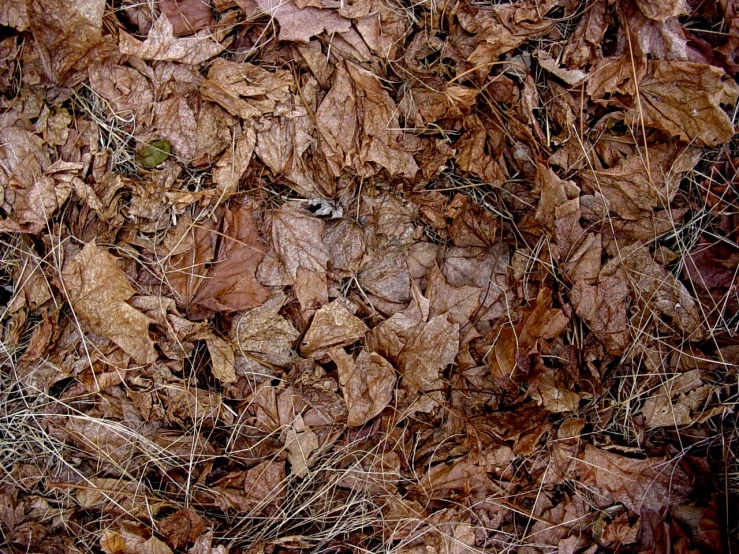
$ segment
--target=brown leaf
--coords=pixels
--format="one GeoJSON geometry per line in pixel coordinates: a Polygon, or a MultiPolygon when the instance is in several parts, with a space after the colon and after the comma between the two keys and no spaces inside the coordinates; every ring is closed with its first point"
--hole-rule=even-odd
{"type": "Polygon", "coordinates": [[[565,46],[562,59],[566,68],[578,68],[590,64],[595,65],[602,57],[602,41],[608,26],[609,10],[606,0],[598,0],[588,9],[579,22],[565,46]]]}
{"type": "Polygon", "coordinates": [[[626,301],[629,295],[629,290],[624,280],[620,275],[610,276],[600,276],[597,285],[589,285],[582,281],[576,282],[571,292],[572,303],[577,315],[585,320],[591,330],[603,344],[609,353],[615,355],[622,355],[630,341],[630,334],[626,311],[626,301]]]}
{"type": "Polygon", "coordinates": [[[505,172],[499,161],[486,152],[486,146],[488,139],[488,134],[477,116],[472,115],[465,118],[464,123],[467,133],[456,143],[457,155],[456,162],[460,169],[487,182],[505,182],[505,172]]]}
{"type": "Polygon", "coordinates": [[[237,378],[235,373],[234,362],[235,357],[229,343],[209,332],[208,334],[199,338],[205,339],[211,359],[211,368],[214,377],[223,383],[233,383],[237,378]]]}
{"type": "Polygon", "coordinates": [[[246,127],[241,135],[236,141],[232,150],[228,149],[218,162],[213,170],[213,180],[217,185],[220,192],[224,195],[228,194],[236,189],[240,179],[245,172],[251,159],[256,143],[256,133],[252,128],[246,127]]]}
{"type": "Polygon", "coordinates": [[[176,61],[180,63],[196,65],[208,60],[221,52],[224,48],[213,39],[211,34],[207,31],[201,31],[192,37],[182,38],[176,38],[172,24],[166,15],[162,14],[154,23],[146,40],[142,42],[121,30],[119,38],[119,48],[121,53],[137,57],[145,60],[176,61]]]}
{"type": "Polygon", "coordinates": [[[272,225],[272,237],[274,248],[292,280],[297,279],[298,267],[320,273],[326,273],[329,256],[328,250],[321,240],[325,225],[324,221],[316,217],[295,203],[285,203],[274,215],[272,225]]]}
{"type": "Polygon", "coordinates": [[[256,269],[266,250],[254,225],[251,205],[223,211],[220,230],[216,232],[215,224],[210,220],[206,220],[201,224],[193,225],[189,231],[196,247],[188,252],[171,257],[167,271],[167,278],[178,302],[188,308],[192,317],[203,319],[216,312],[245,310],[259,305],[271,295],[256,279],[256,269]]]}
{"type": "Polygon", "coordinates": [[[739,86],[718,67],[680,61],[649,61],[647,71],[647,76],[640,82],[641,111],[636,104],[626,115],[629,125],[640,125],[643,116],[644,124],[661,130],[685,142],[692,142],[699,146],[716,146],[729,140],[734,134],[734,128],[731,120],[720,105],[735,105],[739,94],[739,86]]]}
{"type": "Polygon", "coordinates": [[[342,17],[334,10],[311,7],[300,8],[291,0],[255,0],[263,12],[277,20],[280,26],[279,40],[306,42],[312,37],[324,31],[329,35],[349,31],[351,27],[351,21],[342,17]]]}
{"type": "Polygon", "coordinates": [[[640,10],[648,17],[663,23],[670,18],[679,16],[688,13],[685,0],[662,0],[658,1],[640,0],[635,0],[640,10]]]}
{"type": "Polygon", "coordinates": [[[613,453],[598,449],[588,444],[578,464],[580,478],[585,484],[593,486],[607,494],[613,502],[620,502],[630,510],[638,514],[646,510],[660,511],[666,506],[680,504],[686,499],[692,488],[692,483],[685,471],[673,460],[666,458],[647,458],[643,460],[632,459],[613,453]]]}
{"type": "Polygon", "coordinates": [[[355,360],[341,348],[331,349],[329,354],[337,366],[339,374],[339,380],[348,411],[347,426],[361,426],[378,415],[392,400],[396,379],[394,368],[387,360],[375,352],[369,353],[363,349],[355,360]]]}
{"type": "Polygon", "coordinates": [[[397,358],[397,364],[403,378],[403,385],[412,392],[426,392],[421,401],[418,411],[427,412],[440,402],[442,397],[442,389],[441,371],[454,361],[459,348],[459,325],[448,320],[446,315],[440,315],[432,318],[412,335],[397,358]]]}
{"type": "Polygon", "coordinates": [[[253,64],[233,62],[219,57],[211,63],[206,80],[200,86],[200,91],[204,98],[211,100],[217,103],[232,115],[245,119],[256,117],[268,113],[273,112],[277,103],[286,101],[289,97],[289,88],[293,80],[291,74],[285,70],[279,70],[271,72],[264,68],[253,64]]]}
{"type": "Polygon", "coordinates": [[[0,4],[0,25],[2,25],[16,28],[20,33],[30,26],[27,8],[27,0],[8,0],[0,4]]]}
{"type": "Polygon", "coordinates": [[[653,260],[646,248],[637,246],[637,247],[621,251],[622,259],[621,263],[625,266],[636,297],[637,302],[647,314],[655,310],[667,317],[684,333],[693,340],[698,340],[704,336],[704,332],[701,315],[696,302],[683,284],[671,274],[653,260]]]}
{"type": "Polygon", "coordinates": [[[297,433],[294,426],[290,426],[287,431],[285,441],[285,447],[288,452],[288,460],[291,465],[291,473],[298,477],[304,477],[309,473],[308,462],[311,453],[318,448],[319,444],[317,435],[308,428],[297,433]]]}
{"type": "Polygon", "coordinates": [[[159,7],[162,13],[165,14],[172,25],[174,35],[179,37],[191,35],[198,31],[212,26],[215,22],[210,6],[210,0],[160,0],[159,7]]]}
{"type": "Polygon", "coordinates": [[[176,96],[156,104],[154,110],[154,118],[159,138],[169,140],[172,147],[172,153],[184,162],[189,162],[195,155],[195,140],[197,129],[197,122],[193,111],[183,97],[176,96]]]}
{"type": "Polygon", "coordinates": [[[290,322],[278,313],[285,301],[285,295],[279,295],[271,298],[258,307],[251,310],[235,318],[231,327],[230,336],[242,353],[263,363],[280,367],[286,367],[295,360],[296,355],[292,348],[293,344],[300,335],[290,322]]]}
{"type": "Polygon", "coordinates": [[[207,528],[207,522],[195,512],[188,508],[182,508],[164,518],[159,524],[159,530],[166,539],[168,544],[173,548],[177,549],[184,546],[190,542],[194,542],[207,528]]]}
{"type": "MultiPolygon", "coordinates": [[[[41,56],[44,69],[49,79],[55,82],[62,81],[66,73],[94,47],[102,41],[102,31],[105,2],[101,0],[84,0],[80,2],[44,2],[36,0],[27,2],[28,16],[37,47],[41,56]]],[[[16,23],[23,23],[22,14],[17,13],[16,23]]]]}
{"type": "Polygon", "coordinates": [[[122,272],[117,266],[115,258],[99,247],[93,241],[85,246],[76,257],[65,263],[62,272],[62,278],[71,308],[84,321],[97,333],[110,339],[139,364],[151,363],[156,360],[157,354],[148,333],[149,318],[125,303],[136,293],[122,272]]]}
{"type": "Polygon", "coordinates": [[[322,307],[317,311],[309,328],[301,344],[301,354],[305,356],[319,356],[332,347],[343,346],[354,342],[364,336],[368,329],[362,321],[346,309],[342,299],[337,299],[322,307]]]}
{"type": "Polygon", "coordinates": [[[650,215],[655,208],[663,208],[669,206],[678,191],[678,185],[684,174],[692,169],[700,158],[701,151],[693,147],[684,148],[673,143],[657,145],[649,148],[649,166],[644,154],[640,152],[625,159],[616,167],[599,171],[586,170],[581,173],[586,190],[600,192],[607,200],[608,208],[623,218],[637,220],[650,215]]]}
{"type": "MultiPolygon", "coordinates": [[[[657,20],[646,15],[636,4],[657,6],[661,3],[638,1],[621,3],[618,7],[619,19],[628,21],[627,27],[619,31],[621,35],[626,32],[630,33],[633,47],[639,57],[647,57],[651,59],[670,60],[689,60],[688,39],[677,17],[666,15],[664,20],[657,20]]],[[[620,37],[620,42],[625,42],[629,39],[620,37]]]]}

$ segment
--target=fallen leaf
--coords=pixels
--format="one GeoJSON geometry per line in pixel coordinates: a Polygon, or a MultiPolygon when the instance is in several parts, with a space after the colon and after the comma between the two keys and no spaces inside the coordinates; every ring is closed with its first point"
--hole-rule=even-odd
{"type": "Polygon", "coordinates": [[[720,105],[735,105],[739,94],[739,86],[718,67],[682,61],[649,61],[647,69],[647,75],[639,85],[641,108],[635,105],[626,115],[627,122],[632,125],[640,125],[642,120],[645,125],[659,129],[685,142],[691,142],[700,146],[714,146],[724,143],[734,135],[734,126],[720,105]]]}
{"type": "Polygon", "coordinates": [[[238,316],[234,320],[231,326],[230,336],[242,353],[263,363],[280,367],[285,367],[295,361],[296,355],[293,349],[293,345],[300,335],[290,322],[278,313],[285,301],[285,295],[276,295],[269,299],[260,306],[238,316]]]}
{"type": "Polygon", "coordinates": [[[184,546],[188,543],[196,541],[207,528],[207,522],[190,508],[182,508],[164,518],[159,524],[159,530],[172,548],[177,549],[184,546]]]}
{"type": "Polygon", "coordinates": [[[339,381],[348,411],[347,426],[361,426],[381,413],[392,399],[396,381],[395,370],[389,362],[377,353],[362,350],[355,360],[341,348],[336,348],[328,352],[337,366],[339,374],[339,381]]]}
{"type": "Polygon", "coordinates": [[[137,57],[144,60],[175,61],[185,64],[197,65],[210,59],[218,54],[223,50],[223,46],[214,40],[212,36],[207,30],[201,31],[191,37],[183,38],[176,38],[172,24],[166,15],[162,14],[154,23],[145,41],[140,41],[123,31],[119,34],[119,48],[121,53],[137,57]]]}
{"type": "MultiPolygon", "coordinates": [[[[105,0],[84,0],[80,2],[69,3],[63,2],[46,2],[32,1],[26,2],[28,20],[43,62],[43,66],[50,80],[57,83],[62,82],[67,73],[78,62],[84,59],[88,52],[102,41],[103,18],[105,7],[105,0]]],[[[19,11],[14,13],[8,13],[16,24],[23,24],[23,14],[19,11]]],[[[6,9],[12,10],[12,6],[6,9]]]]}
{"type": "Polygon", "coordinates": [[[291,0],[256,0],[257,4],[264,13],[277,20],[280,26],[279,40],[307,42],[312,37],[325,31],[329,35],[348,31],[351,27],[351,21],[342,17],[334,10],[311,7],[300,8],[291,0]]]}
{"type": "Polygon", "coordinates": [[[285,203],[274,215],[272,225],[272,238],[275,249],[289,275],[294,281],[297,277],[298,268],[302,267],[307,270],[322,273],[326,273],[329,256],[328,250],[321,240],[325,225],[324,221],[316,217],[294,203],[285,203]]]}
{"type": "Polygon", "coordinates": [[[266,250],[254,224],[251,205],[247,205],[222,211],[219,230],[211,220],[206,220],[201,224],[193,224],[188,232],[193,238],[194,248],[188,252],[171,257],[167,269],[167,279],[179,304],[187,307],[193,317],[203,319],[216,312],[245,310],[259,305],[271,295],[256,279],[256,269],[266,250]]]}
{"type": "Polygon", "coordinates": [[[317,311],[310,326],[301,343],[301,354],[305,356],[319,356],[332,347],[343,346],[356,341],[362,337],[368,330],[367,326],[358,318],[346,309],[342,300],[338,299],[326,304],[317,311]]]}
{"type": "Polygon", "coordinates": [[[126,303],[136,293],[123,273],[117,266],[115,258],[106,251],[98,247],[94,241],[87,244],[76,257],[65,263],[62,272],[62,279],[71,307],[77,315],[99,334],[109,338],[140,365],[154,362],[158,356],[149,335],[148,327],[151,320],[126,303]]]}
{"type": "Polygon", "coordinates": [[[231,383],[237,380],[235,372],[234,363],[235,355],[228,342],[210,333],[203,337],[206,342],[211,359],[211,367],[213,376],[223,383],[231,383]]]}
{"type": "Polygon", "coordinates": [[[632,459],[596,448],[587,444],[584,452],[577,465],[582,482],[604,492],[614,502],[620,502],[630,510],[638,514],[648,510],[660,511],[666,506],[679,504],[686,499],[692,488],[692,483],[689,477],[680,466],[677,460],[665,458],[632,459]]]}
{"type": "Polygon", "coordinates": [[[160,0],[159,7],[162,13],[166,15],[173,28],[173,34],[177,37],[191,35],[198,31],[208,28],[215,24],[215,20],[211,11],[210,4],[210,0],[160,0]]]}
{"type": "Polygon", "coordinates": [[[287,430],[285,441],[285,447],[288,452],[288,461],[291,465],[291,470],[292,474],[298,477],[304,477],[309,473],[308,462],[311,453],[319,447],[318,437],[314,432],[307,428],[301,432],[297,432],[292,425],[287,430]]]}

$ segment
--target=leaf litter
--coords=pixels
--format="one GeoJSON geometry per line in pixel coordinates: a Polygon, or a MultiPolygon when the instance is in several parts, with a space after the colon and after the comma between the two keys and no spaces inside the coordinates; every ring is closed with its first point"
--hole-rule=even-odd
{"type": "Polygon", "coordinates": [[[738,273],[737,11],[733,3],[662,0],[477,2],[448,0],[415,3],[380,0],[169,0],[137,2],[7,0],[0,3],[0,235],[1,430],[0,549],[10,552],[103,552],[110,554],[474,553],[719,552],[738,548],[739,457],[737,453],[738,273]]]}

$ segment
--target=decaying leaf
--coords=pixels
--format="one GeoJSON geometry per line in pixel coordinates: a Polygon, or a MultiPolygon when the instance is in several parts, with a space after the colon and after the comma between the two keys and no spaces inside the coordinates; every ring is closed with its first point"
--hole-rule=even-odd
{"type": "Polygon", "coordinates": [[[336,11],[319,7],[298,7],[293,0],[255,0],[263,12],[276,19],[280,26],[280,40],[306,42],[312,37],[324,31],[328,34],[339,33],[349,31],[351,24],[349,20],[340,16],[336,11]]]}

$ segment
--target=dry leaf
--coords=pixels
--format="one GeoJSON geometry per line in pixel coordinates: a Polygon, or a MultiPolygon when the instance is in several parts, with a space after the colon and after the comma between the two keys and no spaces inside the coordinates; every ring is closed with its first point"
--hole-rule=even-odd
{"type": "Polygon", "coordinates": [[[645,125],[657,128],[680,140],[702,146],[714,146],[724,143],[734,135],[734,128],[732,122],[720,105],[735,106],[739,93],[739,86],[719,68],[696,63],[677,61],[650,61],[647,68],[647,76],[640,82],[639,91],[641,99],[641,109],[636,105],[626,114],[629,124],[637,125],[641,124],[642,116],[645,125]]]}
{"type": "Polygon", "coordinates": [[[311,213],[303,209],[294,203],[285,203],[274,215],[272,225],[272,240],[277,253],[293,282],[297,277],[298,267],[319,273],[326,273],[329,256],[328,250],[321,240],[325,224],[323,220],[313,217],[311,213]]]}
{"type": "Polygon", "coordinates": [[[329,35],[348,31],[351,27],[351,21],[342,17],[335,11],[328,9],[321,9],[314,7],[299,8],[292,0],[255,0],[263,12],[277,20],[280,26],[279,40],[307,42],[312,37],[325,31],[329,35]]]}
{"type": "Polygon", "coordinates": [[[184,36],[191,35],[200,30],[211,27],[215,22],[210,6],[210,0],[160,0],[159,7],[162,13],[166,15],[173,28],[173,32],[175,36],[184,36]]]}
{"type": "Polygon", "coordinates": [[[692,488],[692,484],[688,476],[675,460],[663,458],[649,458],[642,460],[632,459],[613,453],[598,449],[588,444],[578,464],[580,479],[586,484],[606,493],[613,502],[620,502],[630,510],[638,514],[646,510],[660,511],[666,506],[679,504],[686,499],[692,488]]]}
{"type": "Polygon", "coordinates": [[[353,343],[365,335],[368,329],[362,321],[346,309],[342,299],[338,299],[320,308],[316,313],[311,324],[302,341],[300,350],[302,355],[315,357],[320,356],[327,350],[333,347],[342,346],[353,343]]]}
{"type": "Polygon", "coordinates": [[[175,61],[185,64],[197,65],[208,60],[221,52],[224,48],[213,39],[211,34],[207,31],[202,31],[191,37],[176,39],[172,23],[163,13],[154,23],[146,40],[142,42],[121,30],[119,40],[119,48],[121,53],[137,57],[146,60],[175,61]]]}
{"type": "Polygon", "coordinates": [[[278,313],[285,301],[285,295],[279,295],[271,298],[262,305],[235,318],[232,324],[230,334],[231,338],[243,354],[255,359],[259,362],[280,367],[286,367],[295,360],[296,355],[292,348],[300,333],[293,327],[291,323],[278,313]]]}
{"type": "Polygon", "coordinates": [[[71,307],[77,315],[99,334],[109,338],[139,364],[153,363],[158,356],[149,337],[148,327],[151,320],[126,303],[136,293],[123,273],[117,266],[114,257],[96,245],[93,241],[85,246],[76,257],[66,263],[61,274],[71,307]]]}
{"type": "Polygon", "coordinates": [[[309,429],[300,432],[296,432],[295,427],[291,426],[287,431],[285,442],[285,447],[288,452],[288,460],[291,465],[291,473],[298,477],[305,477],[308,473],[308,461],[311,453],[318,448],[319,444],[317,435],[309,429]]]}
{"type": "Polygon", "coordinates": [[[234,382],[237,378],[235,373],[234,362],[235,358],[234,353],[228,342],[210,333],[202,337],[197,338],[205,339],[211,359],[211,368],[214,377],[224,384],[234,382]]]}
{"type": "Polygon", "coordinates": [[[251,206],[247,205],[234,209],[227,209],[223,212],[219,231],[210,219],[194,226],[187,232],[192,235],[195,248],[186,253],[171,256],[167,273],[169,284],[176,295],[177,302],[188,308],[191,316],[202,319],[216,312],[245,310],[259,305],[271,295],[256,279],[256,270],[266,251],[254,224],[251,206]]]}
{"type": "Polygon", "coordinates": [[[388,361],[375,352],[369,353],[363,349],[355,360],[341,348],[331,349],[329,354],[338,367],[339,380],[348,411],[347,426],[358,426],[363,425],[378,415],[389,404],[392,399],[396,381],[396,375],[393,367],[388,361]]]}

